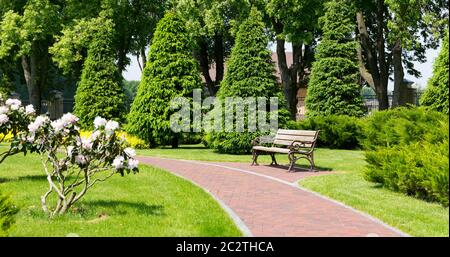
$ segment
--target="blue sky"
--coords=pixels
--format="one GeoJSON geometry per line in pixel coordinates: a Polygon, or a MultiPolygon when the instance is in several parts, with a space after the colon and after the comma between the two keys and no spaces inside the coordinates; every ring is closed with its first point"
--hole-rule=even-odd
{"type": "MultiPolygon", "coordinates": [[[[418,78],[414,78],[414,77],[406,73],[405,78],[406,78],[417,83],[421,88],[425,88],[427,84],[428,79],[432,76],[432,71],[433,63],[438,54],[440,49],[432,50],[434,49],[429,49],[426,54],[427,58],[427,62],[423,63],[424,64],[419,63],[415,63],[415,68],[421,72],[422,76],[418,78]]],[[[140,70],[135,56],[129,56],[131,59],[131,63],[126,69],[123,73],[124,78],[127,80],[140,80],[141,76],[141,72],[140,70]]],[[[273,51],[275,50],[275,45],[271,45],[269,48],[273,51]]],[[[290,46],[286,46],[286,51],[291,51],[290,46]]],[[[389,89],[392,89],[394,83],[390,83],[389,89]]]]}

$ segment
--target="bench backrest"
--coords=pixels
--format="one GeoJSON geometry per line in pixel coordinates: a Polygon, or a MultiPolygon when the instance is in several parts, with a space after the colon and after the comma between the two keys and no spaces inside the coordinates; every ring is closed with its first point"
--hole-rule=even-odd
{"type": "Polygon", "coordinates": [[[274,139],[273,144],[276,145],[281,145],[290,146],[295,141],[299,141],[299,143],[294,143],[294,145],[302,145],[302,147],[307,148],[313,148],[315,147],[315,143],[318,136],[319,131],[301,130],[291,130],[279,129],[274,139]],[[304,145],[300,143],[305,142],[304,145]]]}

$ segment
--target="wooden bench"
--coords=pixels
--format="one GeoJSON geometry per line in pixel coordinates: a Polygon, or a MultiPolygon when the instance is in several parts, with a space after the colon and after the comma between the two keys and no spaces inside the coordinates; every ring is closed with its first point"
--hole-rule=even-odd
{"type": "Polygon", "coordinates": [[[253,160],[252,165],[258,165],[257,160],[259,154],[269,154],[272,159],[271,165],[278,165],[275,156],[276,153],[284,154],[288,154],[289,162],[289,167],[288,171],[290,172],[296,161],[302,158],[307,159],[310,163],[310,170],[314,170],[315,167],[314,162],[314,150],[319,131],[300,130],[289,130],[279,129],[276,134],[276,136],[271,138],[267,137],[259,137],[254,140],[252,150],[253,160]],[[265,146],[262,144],[268,144],[271,146],[265,146]]]}

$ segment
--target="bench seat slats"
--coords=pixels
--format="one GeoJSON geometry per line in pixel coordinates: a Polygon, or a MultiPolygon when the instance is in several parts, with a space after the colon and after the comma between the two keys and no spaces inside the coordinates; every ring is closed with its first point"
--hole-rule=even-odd
{"type": "MultiPolygon", "coordinates": [[[[277,139],[273,141],[273,144],[276,145],[283,145],[288,146],[292,145],[293,140],[279,140],[277,139]]],[[[309,147],[307,148],[311,147],[311,144],[306,144],[302,147],[309,147]]],[[[293,145],[298,145],[301,143],[296,143],[293,145]]]]}
{"type": "Polygon", "coordinates": [[[279,129],[277,132],[278,135],[285,135],[302,136],[310,136],[314,137],[316,135],[316,131],[302,130],[289,130],[279,129]]]}
{"type": "Polygon", "coordinates": [[[281,135],[277,134],[275,138],[275,140],[282,140],[295,141],[293,140],[300,141],[305,141],[310,142],[314,141],[314,136],[301,136],[285,135],[281,135]]]}
{"type": "Polygon", "coordinates": [[[254,150],[270,152],[279,153],[289,153],[290,150],[287,148],[270,147],[258,146],[254,146],[253,148],[254,150]]]}

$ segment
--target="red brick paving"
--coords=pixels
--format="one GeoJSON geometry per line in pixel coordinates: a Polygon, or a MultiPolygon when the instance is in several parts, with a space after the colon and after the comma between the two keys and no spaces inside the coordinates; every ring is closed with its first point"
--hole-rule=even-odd
{"type": "Polygon", "coordinates": [[[288,173],[281,168],[266,166],[253,166],[243,163],[212,163],[166,159],[153,157],[138,157],[143,163],[162,168],[194,182],[218,198],[235,212],[248,228],[254,236],[343,236],[347,237],[376,235],[381,236],[402,236],[405,235],[367,216],[341,205],[294,186],[292,183],[306,176],[324,174],[324,172],[315,173],[304,171],[293,173],[288,173]]]}

